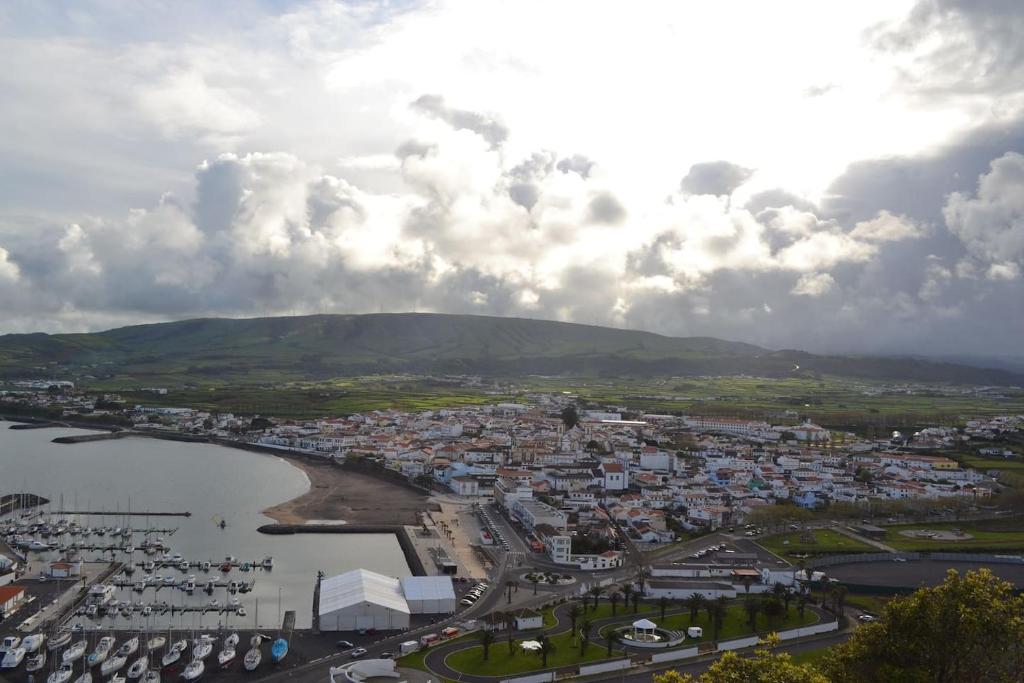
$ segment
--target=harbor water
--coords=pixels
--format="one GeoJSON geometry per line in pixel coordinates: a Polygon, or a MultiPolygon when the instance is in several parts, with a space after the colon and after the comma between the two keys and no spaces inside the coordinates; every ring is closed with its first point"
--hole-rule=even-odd
{"type": "MultiPolygon", "coordinates": [[[[190,596],[175,588],[147,589],[141,594],[126,588],[117,592],[120,601],[198,606],[215,599],[224,604],[236,597],[247,613],[244,617],[209,612],[125,617],[97,621],[101,626],[166,628],[172,618],[174,627],[213,627],[230,619],[230,626],[276,628],[284,611],[295,610],[297,628],[310,627],[313,589],[318,570],[329,576],[359,567],[396,577],[411,573],[395,536],[388,534],[341,534],[269,536],[256,531],[260,525],[274,522],[259,511],[306,493],[311,484],[303,471],[276,456],[211,445],[138,438],[99,441],[69,445],[51,443],[55,437],[89,433],[65,428],[10,430],[11,423],[0,421],[0,493],[30,492],[50,499],[49,510],[59,510],[62,496],[65,510],[117,510],[190,511],[191,517],[99,516],[68,516],[83,526],[178,528],[174,534],[161,533],[165,544],[191,562],[211,561],[214,567],[209,574],[195,567],[185,572],[170,567],[152,572],[180,580],[193,573],[200,588],[210,576],[219,576],[216,567],[229,555],[250,562],[273,556],[273,570],[231,571],[226,578],[255,583],[250,593],[228,595],[226,588],[217,588],[212,596],[198,589],[190,596]]],[[[32,574],[38,574],[58,553],[29,553],[32,574]]],[[[62,540],[110,545],[121,541],[106,537],[66,537],[62,540]]],[[[82,559],[109,559],[112,554],[81,550],[82,559]]],[[[130,561],[137,563],[161,557],[136,550],[130,561]]],[[[140,567],[130,578],[136,582],[146,574],[140,567]]],[[[137,548],[145,538],[140,533],[131,538],[137,548]]],[[[117,552],[113,558],[127,563],[128,554],[117,552]]]]}

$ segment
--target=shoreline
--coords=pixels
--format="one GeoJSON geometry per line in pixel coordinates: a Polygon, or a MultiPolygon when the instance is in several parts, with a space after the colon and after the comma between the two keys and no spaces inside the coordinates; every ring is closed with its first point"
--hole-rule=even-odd
{"type": "Polygon", "coordinates": [[[164,432],[133,431],[109,425],[75,425],[25,416],[0,415],[0,419],[14,423],[40,425],[34,428],[74,428],[90,430],[98,433],[52,439],[56,442],[70,444],[135,437],[151,438],[191,443],[202,443],[250,451],[278,457],[300,470],[307,479],[308,489],[304,494],[261,510],[261,514],[279,524],[300,525],[323,522],[363,525],[382,525],[399,526],[420,524],[419,514],[429,509],[429,494],[405,480],[394,478],[386,472],[344,464],[298,452],[249,443],[211,437],[164,432]]]}

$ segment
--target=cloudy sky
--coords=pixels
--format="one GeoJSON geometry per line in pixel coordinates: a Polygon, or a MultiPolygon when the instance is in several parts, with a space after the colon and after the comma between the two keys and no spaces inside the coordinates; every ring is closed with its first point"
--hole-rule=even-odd
{"type": "Polygon", "coordinates": [[[83,0],[75,3],[16,0],[0,6],[0,332],[94,330],[129,323],[193,317],[418,310],[545,318],[748,341],[772,347],[838,352],[1021,355],[1024,320],[1024,5],[1016,0],[887,0],[850,3],[799,2],[421,2],[219,2],[83,0]]]}

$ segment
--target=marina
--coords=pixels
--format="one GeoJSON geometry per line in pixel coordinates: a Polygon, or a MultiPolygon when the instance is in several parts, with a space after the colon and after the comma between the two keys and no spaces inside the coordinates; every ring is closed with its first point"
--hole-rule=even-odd
{"type": "MultiPolygon", "coordinates": [[[[337,572],[362,566],[391,575],[403,575],[411,571],[393,531],[348,535],[263,535],[257,528],[273,521],[260,513],[263,509],[299,496],[310,488],[305,473],[277,456],[210,445],[137,438],[54,445],[53,437],[83,433],[70,428],[9,430],[10,423],[0,422],[0,447],[6,455],[0,463],[0,481],[15,483],[2,493],[30,492],[49,500],[34,516],[22,517],[26,509],[0,518],[0,533],[17,529],[29,546],[14,549],[26,558],[31,578],[49,573],[50,565],[71,558],[92,574],[115,561],[119,568],[103,580],[115,589],[114,600],[133,607],[93,620],[76,606],[69,618],[72,623],[122,630],[147,625],[152,628],[215,628],[219,620],[250,628],[277,628],[276,609],[279,593],[285,609],[294,610],[297,629],[310,628],[313,590],[317,571],[337,572]],[[128,510],[187,511],[192,515],[174,517],[174,523],[146,523],[144,516],[128,515],[128,510]],[[111,515],[77,515],[59,511],[112,509],[111,515]],[[60,500],[93,503],[81,505],[62,505],[60,500]],[[224,576],[224,583],[207,584],[210,578],[224,576]],[[234,597],[242,611],[228,607],[234,597]],[[211,608],[210,599],[220,600],[221,607],[211,608]],[[189,576],[195,574],[194,586],[189,587],[189,576]]],[[[47,577],[70,586],[76,577],[47,577]]]]}

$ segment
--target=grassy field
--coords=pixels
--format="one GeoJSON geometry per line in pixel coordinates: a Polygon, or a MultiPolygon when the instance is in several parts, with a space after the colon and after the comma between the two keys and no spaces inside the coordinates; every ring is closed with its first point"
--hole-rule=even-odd
{"type": "MultiPolygon", "coordinates": [[[[536,654],[525,653],[516,646],[514,655],[510,656],[506,641],[500,637],[491,645],[488,660],[483,660],[483,647],[475,647],[452,654],[446,661],[451,668],[467,674],[486,675],[498,675],[524,673],[542,668],[541,657],[536,654]]],[[[591,642],[581,654],[579,640],[567,631],[550,637],[554,650],[549,654],[547,666],[551,668],[582,664],[608,658],[606,645],[591,642]]],[[[650,614],[659,611],[655,605],[641,605],[639,612],[645,613],[660,626],[672,630],[684,630],[690,626],[699,626],[705,631],[702,640],[710,640],[712,629],[706,612],[702,610],[692,623],[688,614],[669,615],[663,620],[650,614]]],[[[791,606],[789,614],[770,622],[762,613],[756,619],[756,632],[761,633],[807,625],[818,621],[818,615],[808,610],[801,618],[795,607],[791,606]]],[[[752,632],[742,603],[736,602],[729,606],[719,637],[719,641],[748,635],[752,632]]],[[[594,620],[611,616],[611,604],[600,604],[596,611],[591,609],[583,618],[594,620]]],[[[616,615],[621,618],[620,625],[632,623],[634,617],[631,608],[624,612],[620,605],[616,615]]],[[[611,626],[605,626],[594,636],[603,641],[605,633],[611,626]]],[[[621,656],[622,650],[613,647],[612,658],[621,656]]],[[[688,638],[686,644],[693,644],[700,641],[688,638]]]]}
{"type": "MultiPolygon", "coordinates": [[[[539,376],[497,379],[471,386],[411,375],[372,375],[310,381],[294,381],[271,370],[256,370],[241,381],[193,373],[171,374],[162,377],[121,375],[84,382],[91,389],[120,393],[128,402],[159,406],[187,406],[246,415],[254,414],[273,415],[298,419],[382,409],[422,410],[507,401],[524,401],[533,392],[567,392],[584,405],[620,405],[636,411],[720,415],[764,419],[777,423],[808,417],[826,426],[876,434],[928,425],[962,423],[966,417],[1024,411],[1024,392],[1006,389],[998,397],[964,394],[961,388],[921,386],[917,395],[885,391],[882,385],[834,377],[773,379],[753,377],[718,377],[643,379],[548,378],[539,376]],[[139,390],[144,386],[160,386],[168,389],[166,396],[139,390]]],[[[981,466],[1024,467],[1024,461],[1006,461],[969,456],[981,466]]]]}
{"type": "Polygon", "coordinates": [[[808,664],[815,666],[823,660],[828,655],[830,648],[827,647],[823,648],[804,651],[792,655],[793,661],[798,664],[808,664]]]}
{"type": "Polygon", "coordinates": [[[829,529],[815,529],[808,532],[795,532],[776,535],[759,539],[758,543],[772,552],[780,556],[792,559],[796,555],[823,555],[856,552],[877,552],[876,548],[829,529]],[[809,532],[814,538],[814,543],[806,542],[803,538],[809,532]]]}
{"type": "Polygon", "coordinates": [[[949,551],[953,552],[992,551],[1017,551],[1024,550],[1024,520],[1017,518],[1004,518],[969,522],[950,522],[902,525],[887,527],[884,542],[901,550],[912,551],[949,551]],[[956,529],[970,535],[970,539],[943,540],[903,536],[902,531],[915,530],[942,530],[951,531],[956,529]]]}

